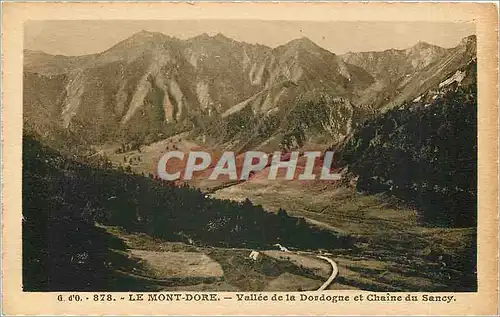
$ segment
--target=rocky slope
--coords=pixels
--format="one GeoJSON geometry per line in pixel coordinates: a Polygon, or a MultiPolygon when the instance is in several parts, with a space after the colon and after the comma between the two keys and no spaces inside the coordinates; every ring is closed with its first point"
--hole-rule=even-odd
{"type": "Polygon", "coordinates": [[[476,36],[472,35],[463,39],[456,48],[446,49],[423,42],[420,42],[411,48],[403,50],[388,50],[381,52],[346,53],[342,57],[344,61],[358,66],[369,72],[375,79],[375,83],[362,92],[362,96],[357,102],[377,108],[382,107],[386,109],[399,105],[420,95],[439,83],[451,73],[464,66],[476,56],[476,36]]]}
{"type": "Polygon", "coordinates": [[[476,85],[477,67],[475,58],[465,66],[455,72],[432,89],[411,101],[407,102],[365,122],[337,149],[336,158],[339,166],[346,167],[358,190],[368,192],[385,192],[397,197],[421,210],[422,220],[433,225],[459,227],[471,227],[476,225],[477,209],[477,89],[476,85]]]}
{"type": "Polygon", "coordinates": [[[225,117],[246,107],[261,115],[292,102],[296,97],[312,89],[329,91],[336,95],[350,97],[356,89],[366,87],[373,82],[372,77],[360,68],[347,64],[335,55],[317,46],[308,39],[298,39],[276,49],[234,41],[219,34],[214,36],[202,35],[183,41],[162,34],[142,31],[99,54],[78,57],[52,56],[38,52],[25,51],[25,106],[27,114],[36,113],[25,117],[25,121],[34,129],[41,133],[47,133],[47,127],[69,130],[94,143],[102,142],[118,137],[155,138],[170,127],[177,129],[202,125],[204,118],[217,115],[225,117]]]}
{"type": "Polygon", "coordinates": [[[449,72],[455,71],[475,54],[475,37],[467,38],[455,49],[445,49],[423,43],[406,50],[347,54],[341,57],[318,46],[307,38],[300,38],[275,48],[235,41],[220,34],[213,36],[203,34],[187,40],[182,40],[159,33],[140,31],[102,53],[76,57],[48,55],[42,52],[24,51],[24,127],[49,140],[93,144],[132,142],[140,144],[149,143],[183,131],[191,131],[193,137],[202,143],[206,142],[235,149],[258,146],[264,143],[287,143],[291,133],[301,139],[316,141],[326,139],[342,140],[359,120],[368,114],[413,99],[444,79],[449,72]],[[307,107],[317,109],[322,116],[318,116],[307,107]]]}

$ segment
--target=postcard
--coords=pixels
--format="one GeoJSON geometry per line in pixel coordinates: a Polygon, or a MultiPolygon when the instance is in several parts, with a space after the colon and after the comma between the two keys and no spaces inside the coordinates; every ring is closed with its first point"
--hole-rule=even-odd
{"type": "Polygon", "coordinates": [[[5,315],[493,315],[498,314],[498,9],[494,3],[150,3],[140,2],[80,3],[4,3],[2,27],[2,305],[5,315]]]}

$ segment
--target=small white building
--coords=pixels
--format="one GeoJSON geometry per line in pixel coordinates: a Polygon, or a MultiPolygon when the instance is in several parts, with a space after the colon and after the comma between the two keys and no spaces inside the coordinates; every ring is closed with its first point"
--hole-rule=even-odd
{"type": "Polygon", "coordinates": [[[249,258],[255,261],[257,261],[260,257],[260,253],[256,251],[252,251],[249,256],[249,258]]]}

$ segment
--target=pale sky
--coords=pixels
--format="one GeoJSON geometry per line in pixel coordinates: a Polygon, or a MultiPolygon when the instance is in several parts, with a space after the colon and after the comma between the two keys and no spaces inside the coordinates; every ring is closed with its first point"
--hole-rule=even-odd
{"type": "Polygon", "coordinates": [[[463,37],[475,34],[475,25],[471,23],[425,22],[332,22],[286,21],[232,20],[202,20],[162,21],[155,20],[141,21],[71,21],[30,21],[25,24],[24,49],[40,50],[50,54],[73,55],[81,55],[101,52],[142,29],[153,32],[160,32],[170,36],[185,39],[204,33],[212,35],[219,33],[236,40],[276,47],[293,39],[306,36],[320,46],[336,54],[342,54],[346,52],[379,51],[392,48],[403,49],[410,47],[421,41],[447,48],[456,46],[463,37]]]}

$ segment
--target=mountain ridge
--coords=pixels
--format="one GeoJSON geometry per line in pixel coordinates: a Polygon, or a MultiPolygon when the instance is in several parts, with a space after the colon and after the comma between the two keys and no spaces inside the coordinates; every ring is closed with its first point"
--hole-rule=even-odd
{"type": "MultiPolygon", "coordinates": [[[[327,95],[343,101],[341,108],[326,111],[334,115],[345,110],[352,114],[372,111],[415,97],[442,80],[475,53],[474,38],[463,39],[463,45],[448,49],[421,43],[403,51],[385,51],[377,54],[385,63],[372,65],[364,61],[368,53],[359,53],[356,58],[337,55],[321,47],[306,37],[295,39],[274,48],[263,45],[236,41],[221,34],[212,35],[204,34],[183,40],[158,32],[140,31],[114,45],[101,53],[75,57],[56,56],[25,50],[24,70],[25,100],[25,127],[52,138],[69,131],[87,143],[98,144],[116,140],[125,140],[146,143],[159,139],[162,135],[191,130],[205,139],[215,122],[236,116],[250,121],[271,115],[286,116],[301,99],[312,99],[327,95]],[[394,57],[386,56],[384,52],[403,52],[394,57]]],[[[328,126],[318,135],[340,133],[338,138],[342,139],[344,131],[348,131],[353,121],[346,117],[345,123],[335,126],[328,126]]],[[[271,134],[281,133],[279,128],[271,134]]]]}
{"type": "MultiPolygon", "coordinates": [[[[322,47],[306,36],[298,37],[281,44],[274,47],[258,43],[251,43],[244,41],[239,41],[226,36],[220,32],[212,36],[206,32],[190,37],[183,39],[160,32],[150,31],[144,29],[133,33],[125,39],[119,41],[103,51],[95,53],[78,55],[53,54],[37,49],[24,49],[24,52],[41,52],[48,55],[70,57],[78,57],[98,54],[108,50],[119,43],[138,35],[142,34],[147,35],[157,34],[173,40],[182,41],[189,41],[201,37],[213,38],[217,36],[221,36],[229,40],[250,45],[260,46],[272,49],[286,45],[291,42],[303,39],[305,39],[311,42],[315,45],[336,55],[344,55],[354,53],[385,52],[394,50],[399,51],[408,50],[419,45],[431,46],[449,50],[451,48],[446,48],[430,43],[424,41],[420,41],[409,47],[401,49],[390,48],[379,50],[355,51],[349,51],[345,53],[338,54],[331,50],[322,47]]],[[[476,34],[472,34],[465,37],[463,37],[461,41],[473,39],[475,42],[476,38],[476,34]]]]}

